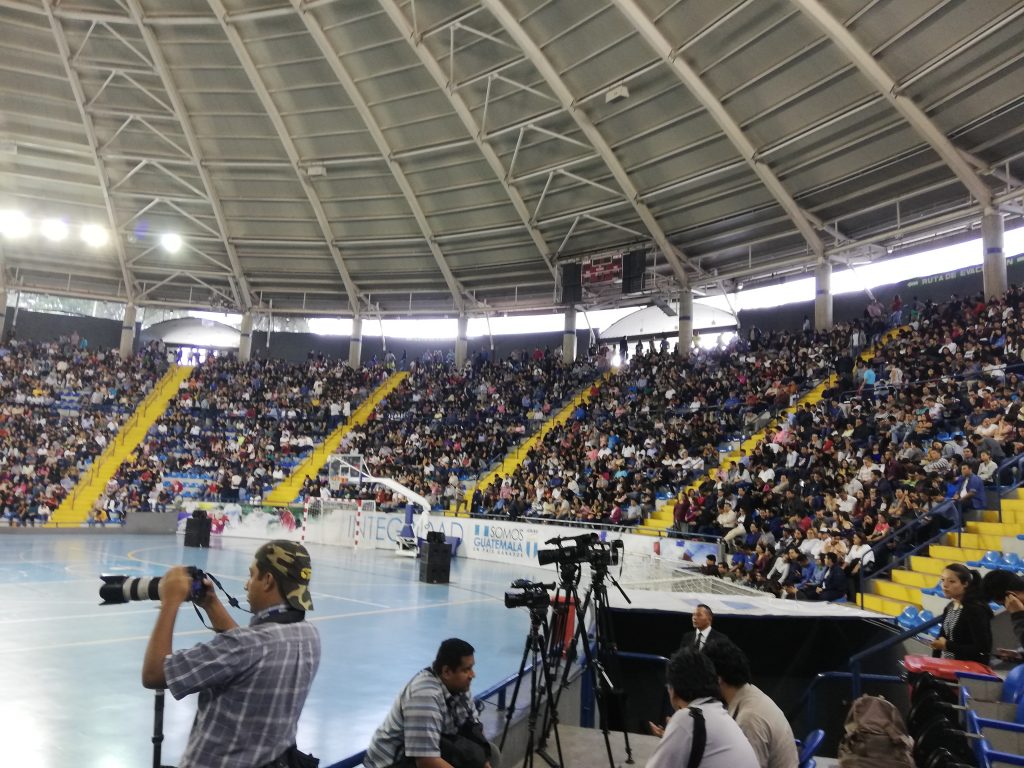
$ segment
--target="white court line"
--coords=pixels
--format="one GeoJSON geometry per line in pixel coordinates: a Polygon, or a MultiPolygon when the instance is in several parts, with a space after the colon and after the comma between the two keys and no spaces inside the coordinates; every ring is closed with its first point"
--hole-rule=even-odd
{"type": "MultiPolygon", "coordinates": [[[[98,613],[74,615],[44,616],[30,618],[10,619],[0,620],[0,626],[6,625],[50,621],[59,621],[71,619],[79,619],[102,618],[107,620],[107,614],[117,616],[134,616],[143,612],[140,610],[130,611],[126,612],[122,610],[120,611],[112,611],[102,614],[98,613]]],[[[153,604],[150,608],[156,608],[159,604],[153,604]]]]}
{"type": "MultiPolygon", "coordinates": [[[[369,601],[335,595],[311,590],[311,595],[314,597],[320,596],[329,599],[333,599],[380,608],[389,608],[389,605],[369,601]]],[[[152,565],[169,568],[179,564],[175,563],[169,564],[155,561],[147,560],[137,557],[135,553],[144,551],[147,549],[158,549],[162,547],[150,547],[148,548],[133,550],[124,556],[134,561],[152,565]]],[[[226,580],[245,585],[244,584],[247,579],[243,579],[232,576],[217,576],[220,581],[226,580]]]]}
{"type": "MultiPolygon", "coordinates": [[[[417,611],[427,609],[471,604],[495,600],[496,598],[487,597],[468,600],[426,604],[395,608],[388,608],[350,613],[310,617],[309,621],[318,623],[331,620],[355,618],[366,616],[417,611]]],[[[150,634],[142,635],[47,645],[33,645],[29,647],[20,646],[15,648],[0,649],[0,655],[16,653],[24,655],[40,651],[49,651],[69,648],[119,644],[127,642],[149,640],[150,634]]],[[[200,635],[209,635],[209,629],[201,629],[175,632],[174,637],[182,637],[200,635]]]]}

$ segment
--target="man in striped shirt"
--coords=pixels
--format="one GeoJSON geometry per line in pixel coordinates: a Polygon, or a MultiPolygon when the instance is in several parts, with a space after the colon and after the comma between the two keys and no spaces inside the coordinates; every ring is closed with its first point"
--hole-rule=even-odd
{"type": "MultiPolygon", "coordinates": [[[[363,762],[365,768],[452,768],[442,756],[441,736],[455,736],[464,725],[479,722],[469,689],[474,676],[474,648],[464,640],[452,638],[442,642],[432,665],[416,674],[399,695],[383,723],[373,735],[363,762]]],[[[496,757],[484,764],[490,768],[496,757]]]]}

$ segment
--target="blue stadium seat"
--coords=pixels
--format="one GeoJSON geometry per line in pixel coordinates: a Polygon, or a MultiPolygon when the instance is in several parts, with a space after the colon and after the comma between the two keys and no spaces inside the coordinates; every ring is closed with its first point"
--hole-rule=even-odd
{"type": "Polygon", "coordinates": [[[1019,664],[1009,671],[1003,683],[1001,697],[1001,701],[1008,703],[1015,703],[1024,700],[1024,696],[1021,695],[1024,690],[1024,664],[1019,664]]]}
{"type": "Polygon", "coordinates": [[[1001,553],[991,550],[986,552],[981,560],[972,561],[968,561],[967,565],[974,568],[982,567],[990,569],[994,569],[998,568],[1001,558],[1001,553]]]}
{"type": "Polygon", "coordinates": [[[941,579],[937,581],[935,586],[930,588],[924,588],[921,590],[922,594],[941,597],[943,596],[943,592],[941,586],[941,579]]]}
{"type": "Polygon", "coordinates": [[[897,618],[897,623],[902,630],[909,630],[919,623],[917,619],[918,615],[918,609],[913,606],[907,606],[897,618]]]}
{"type": "Polygon", "coordinates": [[[823,729],[817,729],[807,734],[799,748],[798,759],[798,764],[799,768],[811,768],[815,763],[813,758],[818,748],[824,739],[825,733],[823,729]]]}
{"type": "Polygon", "coordinates": [[[1017,571],[1023,566],[1020,556],[1014,552],[1005,552],[1002,556],[997,568],[1001,570],[1017,571]]]}

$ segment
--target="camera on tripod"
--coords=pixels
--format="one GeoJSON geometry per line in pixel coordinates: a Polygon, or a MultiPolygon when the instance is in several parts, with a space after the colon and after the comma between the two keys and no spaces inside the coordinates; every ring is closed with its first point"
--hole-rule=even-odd
{"type": "Polygon", "coordinates": [[[595,532],[571,537],[556,537],[548,540],[545,544],[553,544],[555,548],[538,550],[538,561],[542,566],[554,563],[560,566],[578,563],[588,563],[596,567],[606,567],[618,564],[624,547],[623,540],[603,541],[595,532]]]}
{"type": "Polygon", "coordinates": [[[504,597],[505,608],[512,608],[525,607],[531,610],[546,609],[550,604],[549,590],[556,588],[554,583],[546,584],[538,582],[532,582],[526,579],[517,579],[510,584],[511,590],[506,591],[504,597]]]}
{"type": "MultiPolygon", "coordinates": [[[[161,600],[160,592],[162,577],[130,577],[123,575],[101,574],[100,577],[103,582],[98,593],[102,600],[101,605],[119,604],[139,600],[161,600]]],[[[191,582],[188,599],[193,602],[202,600],[206,592],[205,578],[208,574],[194,566],[186,566],[191,582]]]]}
{"type": "Polygon", "coordinates": [[[546,541],[546,545],[554,545],[554,549],[541,549],[537,552],[539,564],[543,566],[551,564],[565,565],[585,562],[589,560],[591,549],[599,539],[598,534],[594,533],[589,533],[576,536],[555,537],[546,541]]]}
{"type": "Polygon", "coordinates": [[[618,565],[624,548],[624,544],[622,540],[615,540],[610,542],[597,540],[592,546],[588,560],[593,567],[605,567],[618,565]]]}

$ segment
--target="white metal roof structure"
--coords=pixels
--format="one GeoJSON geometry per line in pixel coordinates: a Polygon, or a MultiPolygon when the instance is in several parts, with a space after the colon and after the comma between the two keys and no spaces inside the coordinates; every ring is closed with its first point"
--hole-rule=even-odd
{"type": "MultiPolygon", "coordinates": [[[[648,293],[670,297],[684,287],[708,290],[810,267],[820,260],[884,256],[922,238],[956,237],[992,207],[1019,218],[1024,190],[1024,1],[1010,0],[0,0],[0,208],[24,212],[32,221],[62,217],[72,228],[99,223],[112,235],[99,249],[32,236],[1,241],[8,287],[150,305],[323,314],[400,316],[515,311],[552,307],[558,264],[627,249],[648,249],[648,293]],[[159,246],[163,233],[180,234],[184,245],[174,254],[159,246]]],[[[584,298],[595,307],[618,299],[598,292],[584,298]]]]}

